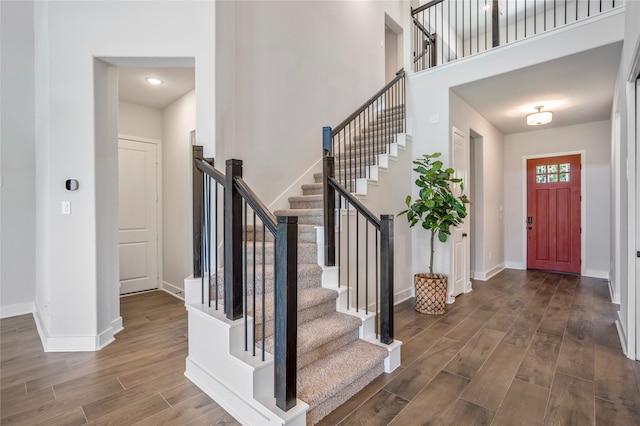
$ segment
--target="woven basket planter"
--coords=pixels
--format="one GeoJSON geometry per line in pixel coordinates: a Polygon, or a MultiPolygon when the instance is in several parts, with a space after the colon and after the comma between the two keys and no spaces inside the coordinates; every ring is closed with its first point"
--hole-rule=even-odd
{"type": "Polygon", "coordinates": [[[445,314],[445,307],[447,288],[447,275],[435,274],[432,277],[427,274],[414,274],[415,296],[415,310],[421,313],[433,315],[445,314]]]}

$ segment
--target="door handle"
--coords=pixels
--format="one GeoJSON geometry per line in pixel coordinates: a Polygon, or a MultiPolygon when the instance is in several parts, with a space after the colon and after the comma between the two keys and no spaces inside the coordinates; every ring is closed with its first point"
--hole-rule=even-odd
{"type": "Polygon", "coordinates": [[[533,222],[533,218],[532,216],[528,216],[527,219],[527,224],[532,224],[533,222]]]}
{"type": "Polygon", "coordinates": [[[528,226],[527,228],[528,230],[532,230],[534,228],[532,226],[528,226]]]}
{"type": "Polygon", "coordinates": [[[462,237],[467,237],[467,233],[462,233],[462,237]]]}

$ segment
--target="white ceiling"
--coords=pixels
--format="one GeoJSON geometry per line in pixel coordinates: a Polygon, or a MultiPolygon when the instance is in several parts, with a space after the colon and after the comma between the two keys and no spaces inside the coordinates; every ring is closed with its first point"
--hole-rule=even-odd
{"type": "Polygon", "coordinates": [[[610,119],[614,90],[620,59],[622,43],[616,43],[559,59],[456,87],[451,90],[455,92],[504,134],[517,133],[610,119]],[[526,115],[535,112],[536,105],[544,105],[543,110],[553,111],[553,122],[540,126],[526,126],[526,115]]]}
{"type": "Polygon", "coordinates": [[[119,99],[123,101],[158,109],[163,109],[188,92],[195,88],[195,68],[136,68],[118,67],[118,85],[119,99]],[[156,86],[151,85],[144,80],[148,77],[156,77],[163,81],[163,84],[156,86]]]}

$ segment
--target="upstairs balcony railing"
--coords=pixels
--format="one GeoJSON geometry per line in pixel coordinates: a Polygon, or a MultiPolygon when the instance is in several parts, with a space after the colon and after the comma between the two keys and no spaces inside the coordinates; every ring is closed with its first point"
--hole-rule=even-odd
{"type": "Polygon", "coordinates": [[[434,0],[412,10],[413,31],[412,35],[414,72],[418,72],[538,34],[608,11],[622,4],[623,0],[434,0]]]}

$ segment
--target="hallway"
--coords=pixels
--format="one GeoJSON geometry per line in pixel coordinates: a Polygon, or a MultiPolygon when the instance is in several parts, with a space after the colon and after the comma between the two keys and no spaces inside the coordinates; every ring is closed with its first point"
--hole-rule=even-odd
{"type": "MultiPolygon", "coordinates": [[[[614,323],[616,306],[610,303],[606,281],[596,279],[528,271],[507,270],[487,282],[474,282],[474,291],[457,298],[444,316],[428,316],[414,312],[412,299],[397,306],[395,316],[396,338],[402,341],[402,366],[392,374],[383,375],[323,420],[320,425],[495,424],[629,425],[640,424],[640,395],[638,391],[640,364],[623,356],[614,323]]],[[[76,424],[113,422],[117,424],[180,425],[238,424],[235,420],[183,376],[187,348],[185,311],[182,302],[162,292],[151,292],[121,299],[125,329],[110,346],[96,353],[43,353],[32,317],[28,315],[1,320],[1,424],[76,424]]]]}

